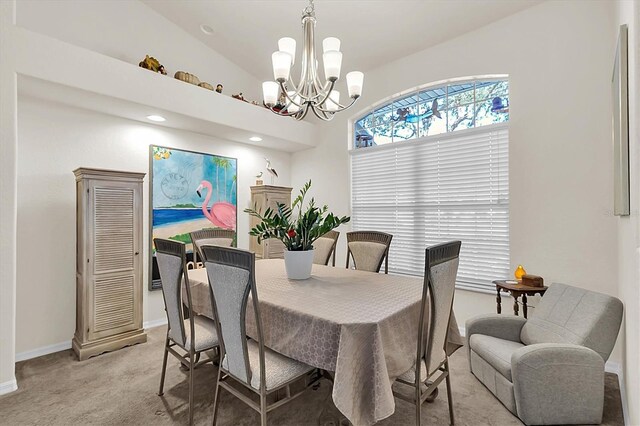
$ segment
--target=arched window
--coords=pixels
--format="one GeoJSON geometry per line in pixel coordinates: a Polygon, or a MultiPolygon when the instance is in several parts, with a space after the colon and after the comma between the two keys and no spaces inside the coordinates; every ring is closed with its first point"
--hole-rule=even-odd
{"type": "Polygon", "coordinates": [[[424,250],[427,246],[453,240],[462,240],[457,286],[464,289],[494,292],[492,280],[510,278],[509,228],[508,133],[509,105],[508,80],[495,79],[470,79],[449,84],[426,87],[409,95],[402,94],[373,106],[370,112],[352,122],[354,129],[354,144],[351,150],[351,215],[353,230],[378,230],[394,235],[389,257],[389,272],[420,276],[424,274],[424,250]]]}
{"type": "Polygon", "coordinates": [[[509,93],[507,80],[491,78],[462,81],[420,89],[408,95],[403,95],[376,107],[354,122],[354,148],[361,148],[420,138],[508,121],[509,117],[509,93]]]}

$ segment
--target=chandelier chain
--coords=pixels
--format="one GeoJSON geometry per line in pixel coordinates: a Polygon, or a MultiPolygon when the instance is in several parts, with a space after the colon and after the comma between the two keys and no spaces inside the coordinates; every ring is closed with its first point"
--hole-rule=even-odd
{"type": "Polygon", "coordinates": [[[303,9],[303,14],[306,15],[315,16],[315,11],[314,0],[309,0],[309,5],[304,8],[306,9],[303,9]]]}

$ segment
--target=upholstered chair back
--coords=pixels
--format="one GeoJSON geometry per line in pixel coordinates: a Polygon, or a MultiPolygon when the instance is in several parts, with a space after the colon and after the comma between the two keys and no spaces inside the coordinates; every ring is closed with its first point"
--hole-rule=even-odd
{"type": "Polygon", "coordinates": [[[534,313],[523,326],[520,337],[522,342],[527,345],[542,343],[566,343],[577,344],[595,350],[606,362],[614,346],[622,320],[623,308],[622,302],[618,299],[610,296],[563,284],[554,283],[549,288],[536,308],[534,313]]]}
{"type": "Polygon", "coordinates": [[[204,229],[192,232],[191,231],[190,235],[193,246],[194,253],[197,253],[200,259],[204,259],[200,249],[204,245],[210,245],[227,247],[231,247],[233,244],[233,240],[235,236],[235,231],[223,229],[204,229]]]}
{"type": "MultiPolygon", "coordinates": [[[[181,294],[183,276],[186,280],[186,255],[185,244],[178,241],[155,238],[154,243],[156,250],[156,255],[162,286],[162,291],[165,303],[169,329],[168,332],[169,337],[184,347],[186,340],[183,306],[181,294]]],[[[188,285],[185,286],[188,296],[188,300],[190,305],[190,294],[188,285]]]]}
{"type": "Polygon", "coordinates": [[[335,267],[335,251],[338,238],[340,233],[332,230],[325,234],[321,237],[316,240],[313,244],[314,251],[314,255],[313,264],[328,265],[332,254],[334,255],[333,262],[335,267]]]}
{"type": "MultiPolygon", "coordinates": [[[[353,257],[355,269],[372,272],[379,272],[383,261],[386,257],[388,262],[388,253],[393,236],[382,232],[372,231],[356,231],[347,233],[347,268],[349,265],[349,256],[353,257]]],[[[385,274],[389,271],[385,264],[385,274]]]]}
{"type": "Polygon", "coordinates": [[[251,293],[257,318],[258,316],[254,274],[255,268],[255,255],[247,251],[232,248],[204,245],[201,248],[203,254],[215,307],[216,321],[219,330],[218,335],[220,339],[222,364],[234,377],[250,386],[251,382],[251,371],[248,355],[245,319],[249,294],[251,293]]]}
{"type": "Polygon", "coordinates": [[[425,279],[423,292],[422,311],[421,318],[425,318],[425,313],[427,305],[429,310],[428,323],[424,320],[420,327],[420,336],[426,337],[426,344],[423,344],[425,361],[429,376],[446,360],[445,349],[454,297],[457,272],[459,263],[460,241],[453,241],[432,246],[426,249],[425,270],[425,279]],[[428,324],[428,334],[424,333],[428,324]]]}

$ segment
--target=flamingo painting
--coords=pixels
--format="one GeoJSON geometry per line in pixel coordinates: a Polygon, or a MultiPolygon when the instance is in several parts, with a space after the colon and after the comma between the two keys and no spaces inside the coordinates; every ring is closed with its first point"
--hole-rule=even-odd
{"type": "Polygon", "coordinates": [[[207,207],[212,196],[212,184],[206,180],[202,180],[196,191],[199,197],[202,197],[201,190],[206,189],[207,191],[206,196],[202,205],[202,211],[205,217],[214,225],[221,228],[235,230],[236,228],[236,206],[230,203],[218,201],[213,203],[210,209],[207,207]]]}

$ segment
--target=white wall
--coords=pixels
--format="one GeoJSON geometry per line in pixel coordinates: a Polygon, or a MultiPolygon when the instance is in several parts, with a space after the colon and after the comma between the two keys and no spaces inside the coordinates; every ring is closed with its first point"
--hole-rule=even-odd
{"type": "MultiPolygon", "coordinates": [[[[617,218],[618,252],[619,297],[625,302],[625,318],[623,332],[626,339],[623,352],[624,379],[628,404],[628,420],[630,424],[640,424],[640,124],[639,120],[640,114],[639,106],[640,98],[640,3],[626,0],[616,2],[616,12],[613,31],[617,36],[620,24],[628,24],[629,48],[629,124],[630,162],[631,216],[617,218]]],[[[613,38],[612,42],[614,47],[617,40],[613,38]]]]}
{"type": "MultiPolygon", "coordinates": [[[[455,77],[505,73],[510,75],[510,226],[512,267],[522,263],[528,272],[542,275],[547,283],[562,282],[617,296],[617,243],[616,220],[612,214],[612,167],[610,81],[614,50],[612,42],[613,3],[606,1],[574,2],[569,0],[543,3],[490,25],[434,47],[366,72],[363,97],[358,101],[359,108],[364,108],[382,99],[418,85],[455,77]]],[[[310,177],[315,182],[314,195],[340,213],[348,214],[350,199],[349,189],[348,120],[350,113],[341,113],[332,122],[322,125],[321,147],[294,154],[292,164],[293,185],[297,186],[310,177]]],[[[457,291],[455,309],[460,326],[468,318],[482,312],[495,312],[495,296],[463,291],[457,291]]],[[[345,259],[344,242],[338,256],[345,259]]],[[[618,349],[611,359],[620,362],[618,349]]],[[[503,311],[509,311],[510,303],[504,302],[503,311]]]]}
{"type": "MultiPolygon", "coordinates": [[[[197,134],[169,129],[46,102],[20,96],[18,103],[18,247],[16,352],[19,353],[72,340],[75,327],[75,179],[72,171],[78,167],[92,167],[149,173],[149,145],[154,144],[238,158],[238,206],[239,212],[250,205],[250,185],[254,184],[257,171],[264,170],[264,157],[269,157],[280,175],[277,184],[286,185],[290,182],[290,154],[214,139],[197,134]]],[[[143,230],[144,246],[144,322],[165,319],[164,307],[161,292],[146,290],[147,268],[148,217],[145,213],[143,230]]],[[[240,212],[238,217],[238,247],[248,249],[249,218],[240,212]]],[[[147,175],[144,186],[144,212],[148,211],[149,179],[147,175]]]]}
{"type": "Polygon", "coordinates": [[[215,87],[217,83],[223,84],[226,95],[242,92],[248,99],[259,100],[261,95],[261,83],[250,74],[188,34],[188,33],[144,4],[136,0],[105,1],[101,0],[58,0],[52,1],[30,0],[18,0],[17,5],[17,25],[99,53],[137,65],[147,54],[156,58],[164,65],[169,75],[173,76],[177,70],[186,71],[196,75],[203,81],[209,82],[215,87]]]}
{"type": "Polygon", "coordinates": [[[14,371],[15,353],[14,349],[15,337],[16,258],[17,184],[15,177],[17,172],[17,116],[16,112],[17,102],[15,66],[10,52],[13,46],[8,41],[6,30],[15,24],[15,2],[3,0],[0,4],[0,51],[2,55],[0,62],[0,148],[4,154],[0,158],[0,237],[0,395],[13,391],[17,388],[14,371]]]}

